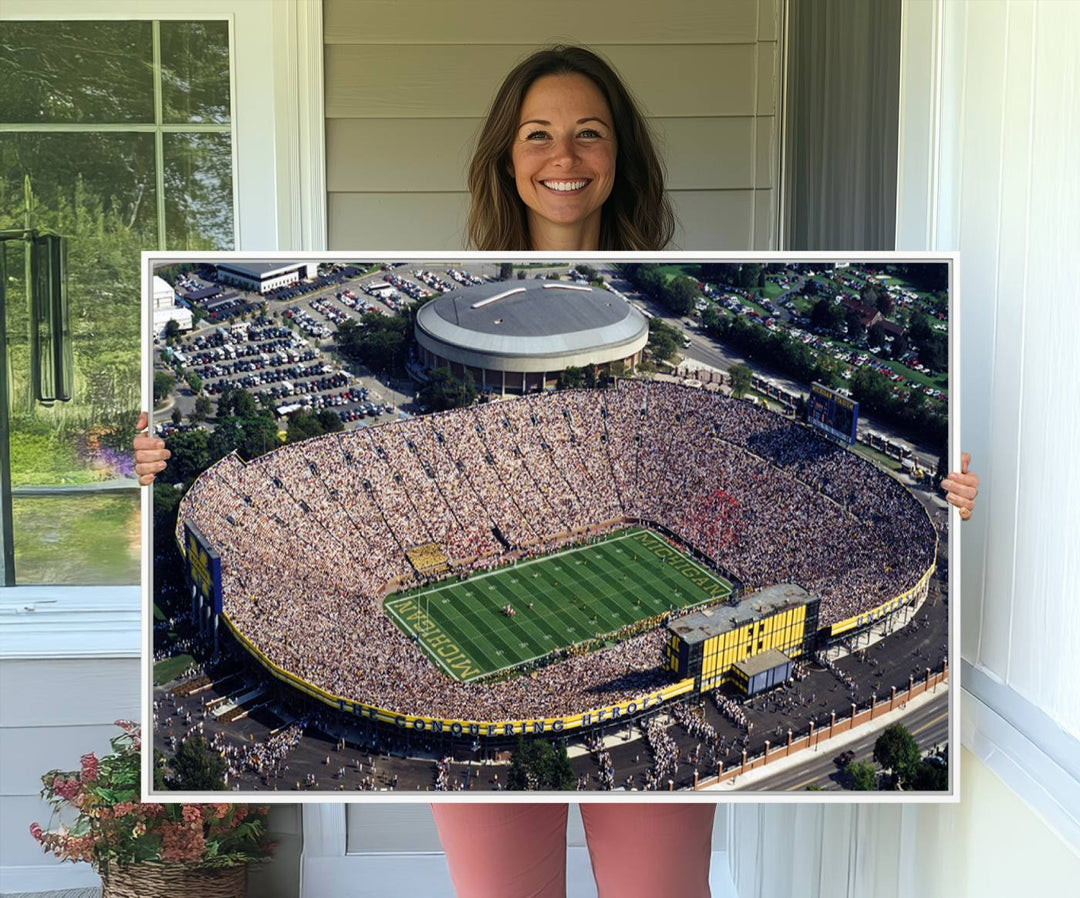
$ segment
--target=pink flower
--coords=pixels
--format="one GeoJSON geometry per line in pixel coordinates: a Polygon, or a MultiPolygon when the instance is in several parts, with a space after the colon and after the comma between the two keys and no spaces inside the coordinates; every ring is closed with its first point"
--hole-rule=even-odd
{"type": "Polygon", "coordinates": [[[41,826],[36,821],[30,825],[30,832],[33,838],[40,843],[43,842],[43,831],[41,826]]]}
{"type": "Polygon", "coordinates": [[[52,785],[53,791],[62,798],[71,801],[79,791],[79,781],[72,779],[67,779],[58,776],[54,781],[52,785]]]}
{"type": "Polygon", "coordinates": [[[195,805],[184,805],[182,809],[182,817],[185,822],[194,823],[199,823],[202,819],[202,813],[200,808],[195,805]]]}
{"type": "Polygon", "coordinates": [[[94,781],[98,778],[99,762],[94,753],[89,753],[81,756],[81,779],[86,782],[90,782],[94,781]]]}

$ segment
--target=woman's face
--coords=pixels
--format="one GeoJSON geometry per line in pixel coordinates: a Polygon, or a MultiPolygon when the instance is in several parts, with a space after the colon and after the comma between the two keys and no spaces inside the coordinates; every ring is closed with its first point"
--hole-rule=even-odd
{"type": "Polygon", "coordinates": [[[519,195],[526,207],[532,249],[596,249],[599,244],[601,210],[613,187],[617,146],[611,113],[600,89],[587,77],[576,73],[541,76],[530,86],[521,105],[518,128],[511,149],[511,168],[519,195]]]}

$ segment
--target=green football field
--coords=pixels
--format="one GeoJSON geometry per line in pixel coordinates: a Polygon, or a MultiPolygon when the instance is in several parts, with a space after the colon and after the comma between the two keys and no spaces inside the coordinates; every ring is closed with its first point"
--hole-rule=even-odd
{"type": "Polygon", "coordinates": [[[678,609],[723,601],[733,590],[729,583],[681,552],[656,533],[643,528],[629,528],[596,541],[460,580],[455,579],[430,588],[393,594],[383,604],[391,618],[447,674],[459,680],[471,680],[545,656],[554,649],[613,634],[638,621],[678,609]],[[508,604],[515,610],[512,618],[501,611],[508,604]]]}

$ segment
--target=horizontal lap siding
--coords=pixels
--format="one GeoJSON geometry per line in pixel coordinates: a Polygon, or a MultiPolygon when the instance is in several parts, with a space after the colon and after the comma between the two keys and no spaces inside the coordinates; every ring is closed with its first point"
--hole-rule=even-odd
{"type": "Polygon", "coordinates": [[[561,39],[548,23],[574,22],[572,41],[591,45],[613,62],[648,112],[668,173],[667,184],[681,221],[675,242],[682,249],[772,248],[775,244],[775,167],[779,86],[778,1],[709,3],[547,3],[539,26],[525,27],[520,5],[482,2],[450,5],[425,0],[391,3],[378,0],[327,0],[324,7],[326,135],[329,249],[335,250],[382,249],[460,249],[468,200],[464,178],[476,135],[496,87],[512,66],[538,46],[561,39]]]}
{"type": "Polygon", "coordinates": [[[109,751],[109,738],[121,732],[112,725],[114,720],[139,718],[139,663],[137,659],[87,659],[61,660],[0,660],[0,680],[3,684],[3,701],[0,705],[0,796],[4,809],[0,817],[0,869],[11,866],[30,866],[50,863],[28,833],[32,820],[47,825],[51,809],[39,798],[40,775],[53,768],[78,770],[80,756],[91,751],[101,753],[109,751]]]}

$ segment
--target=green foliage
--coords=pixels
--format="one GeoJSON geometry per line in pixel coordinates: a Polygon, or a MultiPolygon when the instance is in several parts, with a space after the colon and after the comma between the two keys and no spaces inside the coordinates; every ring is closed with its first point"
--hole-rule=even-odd
{"type": "Polygon", "coordinates": [[[879,322],[873,324],[869,329],[867,335],[868,345],[882,349],[887,345],[886,334],[885,330],[882,324],[879,322]]]}
{"type": "Polygon", "coordinates": [[[153,394],[155,403],[160,404],[171,392],[175,388],[176,382],[176,378],[172,375],[162,371],[155,371],[153,385],[153,394]]]}
{"type": "Polygon", "coordinates": [[[884,730],[875,742],[873,757],[882,768],[889,770],[901,781],[906,782],[913,778],[921,758],[921,752],[916,741],[909,731],[902,724],[892,724],[884,730]]]}
{"type": "MultiPolygon", "coordinates": [[[[847,328],[847,340],[853,343],[857,343],[861,338],[865,332],[860,313],[855,310],[849,310],[846,315],[845,321],[847,328]]],[[[874,325],[874,327],[879,327],[879,325],[874,325]]]]}
{"type": "Polygon", "coordinates": [[[292,443],[334,432],[344,431],[344,424],[336,414],[330,409],[322,409],[315,413],[305,410],[299,410],[290,415],[286,435],[286,442],[292,443]]]}
{"type": "Polygon", "coordinates": [[[672,362],[679,353],[681,342],[681,331],[676,327],[654,317],[649,320],[649,337],[647,347],[653,359],[666,362],[672,362]]]}
{"type": "MultiPolygon", "coordinates": [[[[128,721],[115,721],[124,732],[111,740],[112,752],[99,758],[91,752],[82,756],[79,771],[52,770],[42,776],[42,796],[53,809],[53,821],[62,813],[68,824],[58,830],[45,830],[37,823],[30,825],[31,834],[45,850],[64,860],[90,862],[97,871],[106,872],[114,865],[125,867],[140,862],[178,862],[208,868],[234,866],[268,858],[273,849],[267,835],[267,808],[226,803],[190,804],[141,804],[139,787],[141,738],[138,725],[128,721]]],[[[162,754],[155,752],[154,777],[155,786],[170,786],[162,754]]],[[[211,760],[203,766],[208,770],[213,763],[224,769],[224,760],[210,751],[211,760]]],[[[200,736],[195,742],[206,743],[200,736]]]]}
{"type": "Polygon", "coordinates": [[[502,262],[500,265],[499,279],[503,281],[510,280],[513,272],[513,264],[510,262],[502,262]]]}
{"type": "Polygon", "coordinates": [[[195,399],[193,411],[190,416],[191,420],[195,422],[199,422],[206,421],[209,417],[213,407],[209,397],[200,395],[195,399]]]}
{"type": "Polygon", "coordinates": [[[562,371],[559,376],[557,384],[557,389],[563,389],[578,388],[583,386],[585,382],[585,371],[582,367],[570,366],[562,371]]]}
{"type": "Polygon", "coordinates": [[[421,386],[416,395],[424,407],[432,411],[443,411],[454,408],[463,408],[472,405],[478,397],[473,378],[467,370],[462,379],[457,378],[449,368],[435,368],[429,374],[428,381],[421,386]]]}
{"type": "Polygon", "coordinates": [[[195,395],[201,392],[203,384],[201,377],[195,371],[188,371],[185,376],[185,380],[188,386],[195,395]]]}
{"type": "MultiPolygon", "coordinates": [[[[339,351],[348,358],[358,361],[374,371],[389,371],[402,374],[407,354],[407,346],[411,336],[411,315],[384,316],[378,313],[365,313],[358,322],[350,320],[339,326],[337,333],[339,351]]],[[[420,304],[412,304],[418,308],[420,304]]]]}
{"type": "Polygon", "coordinates": [[[933,762],[929,760],[921,760],[915,769],[914,775],[910,785],[911,789],[919,791],[947,791],[949,786],[949,777],[947,761],[933,762]]]}
{"type": "Polygon", "coordinates": [[[857,791],[872,791],[876,788],[877,770],[873,763],[866,761],[851,761],[844,767],[844,774],[851,784],[853,789],[857,791]]]}
{"type": "Polygon", "coordinates": [[[512,758],[508,778],[508,787],[515,790],[530,791],[551,791],[572,790],[576,788],[576,777],[571,766],[565,747],[561,745],[553,745],[543,740],[526,740],[519,735],[512,758]]]}
{"type": "Polygon", "coordinates": [[[227,763],[220,755],[212,750],[202,736],[187,737],[180,744],[171,763],[173,774],[170,785],[174,791],[219,791],[226,789],[225,778],[227,763]]]}
{"type": "Polygon", "coordinates": [[[166,322],[163,331],[163,337],[168,345],[173,344],[180,336],[180,329],[179,322],[175,319],[171,319],[166,322]]]}
{"type": "Polygon", "coordinates": [[[166,438],[166,446],[172,454],[164,471],[159,474],[158,478],[173,483],[188,483],[205,470],[211,462],[209,445],[210,441],[210,434],[201,428],[188,431],[175,433],[166,438]]]}
{"type": "Polygon", "coordinates": [[[728,372],[731,382],[732,392],[735,398],[742,398],[751,389],[753,373],[751,368],[744,364],[739,363],[731,366],[728,372]]]}

